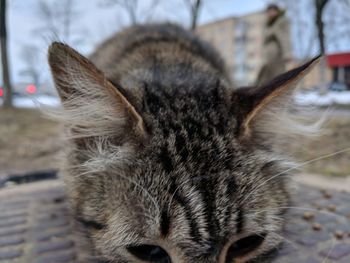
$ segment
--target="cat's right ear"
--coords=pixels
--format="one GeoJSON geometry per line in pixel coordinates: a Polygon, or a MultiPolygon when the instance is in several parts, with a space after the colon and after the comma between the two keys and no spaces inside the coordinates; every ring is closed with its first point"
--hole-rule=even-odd
{"type": "Polygon", "coordinates": [[[109,136],[133,132],[139,135],[144,135],[144,124],[141,117],[133,106],[118,89],[118,88],[109,81],[102,72],[97,69],[95,65],[86,58],[73,49],[66,45],[61,43],[55,42],[50,47],[48,53],[48,58],[55,85],[61,99],[63,106],[63,112],[57,117],[74,131],[74,137],[109,136]]]}
{"type": "Polygon", "coordinates": [[[319,63],[321,57],[317,57],[298,67],[278,76],[269,83],[254,87],[238,89],[234,91],[233,96],[234,105],[237,119],[237,133],[240,138],[251,138],[260,135],[264,136],[264,140],[276,137],[276,133],[282,133],[283,136],[295,135],[305,133],[312,133],[311,125],[307,123],[301,123],[298,119],[296,115],[291,109],[295,103],[293,95],[297,87],[299,82],[313,67],[319,63]]]}

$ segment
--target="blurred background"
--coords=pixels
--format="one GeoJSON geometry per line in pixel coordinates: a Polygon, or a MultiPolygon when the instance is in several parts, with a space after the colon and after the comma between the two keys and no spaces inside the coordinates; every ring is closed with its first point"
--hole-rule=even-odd
{"type": "Polygon", "coordinates": [[[1,0],[0,20],[1,48],[0,99],[0,180],[11,175],[22,174],[34,171],[54,171],[58,169],[57,159],[62,145],[59,139],[62,132],[58,124],[42,117],[38,109],[40,103],[54,107],[59,106],[59,101],[52,82],[46,60],[47,47],[52,41],[59,40],[67,43],[88,56],[100,42],[128,26],[141,23],[171,21],[193,30],[216,47],[226,61],[229,71],[237,86],[246,86],[254,83],[263,64],[264,44],[264,28],[266,24],[266,5],[273,3],[279,5],[286,13],[290,29],[287,39],[291,45],[291,56],[288,60],[288,69],[322,53],[325,59],[301,82],[301,89],[295,98],[296,102],[303,105],[313,105],[319,110],[315,110],[315,120],[326,108],[329,119],[326,124],[326,132],[317,140],[298,143],[289,146],[291,151],[297,154],[298,159],[305,162],[313,160],[306,165],[302,179],[325,185],[330,181],[350,187],[350,139],[350,0],[285,0],[275,1],[253,0],[246,1],[232,0],[94,0],[87,1],[69,0],[1,0]]]}

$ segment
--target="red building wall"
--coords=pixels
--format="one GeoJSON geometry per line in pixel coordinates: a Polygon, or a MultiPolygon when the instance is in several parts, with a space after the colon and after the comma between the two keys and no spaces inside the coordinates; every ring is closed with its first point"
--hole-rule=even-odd
{"type": "Polygon", "coordinates": [[[333,68],[337,67],[341,67],[350,66],[350,53],[339,53],[335,54],[327,55],[327,60],[329,67],[333,68]]]}

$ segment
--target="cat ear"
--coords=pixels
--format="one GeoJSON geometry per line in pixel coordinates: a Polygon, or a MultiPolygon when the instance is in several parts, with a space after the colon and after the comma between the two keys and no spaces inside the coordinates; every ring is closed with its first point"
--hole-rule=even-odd
{"type": "Polygon", "coordinates": [[[65,44],[55,42],[50,47],[48,53],[48,59],[54,81],[63,105],[62,113],[58,118],[73,129],[75,137],[106,136],[113,135],[117,133],[125,132],[125,129],[132,129],[138,134],[144,134],[144,126],[142,118],[131,104],[115,86],[86,58],[65,44]]]}
{"type": "Polygon", "coordinates": [[[248,138],[255,132],[262,133],[272,133],[278,130],[283,132],[286,127],[285,124],[291,119],[287,115],[289,109],[289,105],[293,104],[293,95],[298,83],[319,61],[321,57],[317,57],[301,66],[291,70],[277,77],[269,83],[261,86],[237,89],[233,95],[233,105],[237,114],[238,129],[237,130],[239,137],[248,138]]]}

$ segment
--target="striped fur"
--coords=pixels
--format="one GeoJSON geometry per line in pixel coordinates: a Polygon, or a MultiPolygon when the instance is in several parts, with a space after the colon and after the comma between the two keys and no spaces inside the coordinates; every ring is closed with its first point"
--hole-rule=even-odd
{"type": "MultiPolygon", "coordinates": [[[[142,244],[158,245],[168,252],[173,263],[206,262],[226,262],[226,254],[231,244],[240,238],[253,234],[267,235],[263,244],[237,260],[245,262],[265,253],[279,244],[284,212],[289,200],[288,180],[284,171],[290,167],[276,149],[281,135],[271,121],[271,117],[284,123],[287,110],[286,101],[290,101],[290,96],[298,81],[316,61],[313,61],[282,76],[267,86],[235,90],[227,73],[221,58],[211,46],[179,27],[167,24],[160,25],[137,26],[120,33],[102,44],[88,60],[64,44],[54,43],[49,50],[49,60],[56,85],[63,102],[63,109],[55,115],[67,126],[67,153],[63,170],[69,191],[73,210],[77,218],[87,226],[97,253],[108,262],[140,262],[125,248],[142,244]]],[[[286,128],[281,137],[288,136],[286,128]]]]}

